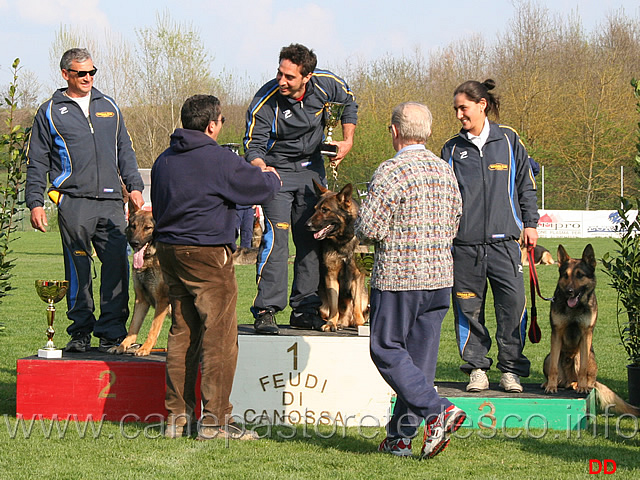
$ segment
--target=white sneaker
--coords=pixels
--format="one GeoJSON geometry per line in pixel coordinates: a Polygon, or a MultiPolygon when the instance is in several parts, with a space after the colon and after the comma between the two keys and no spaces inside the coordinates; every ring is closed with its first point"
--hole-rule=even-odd
{"type": "Polygon", "coordinates": [[[405,438],[401,438],[393,439],[385,438],[378,448],[378,451],[392,454],[396,456],[404,457],[408,457],[412,456],[412,444],[411,439],[405,438]]]}
{"type": "Polygon", "coordinates": [[[513,393],[519,393],[523,391],[523,388],[520,382],[519,376],[513,373],[506,372],[501,375],[500,385],[506,392],[513,393]]]}
{"type": "Polygon", "coordinates": [[[424,432],[424,440],[420,457],[422,459],[428,459],[432,458],[440,453],[448,446],[450,439],[446,431],[445,412],[441,412],[440,414],[429,422],[425,423],[424,432]]]}
{"type": "Polygon", "coordinates": [[[489,389],[489,381],[485,371],[481,369],[473,369],[470,374],[470,380],[466,388],[466,391],[471,392],[476,392],[489,389]]]}

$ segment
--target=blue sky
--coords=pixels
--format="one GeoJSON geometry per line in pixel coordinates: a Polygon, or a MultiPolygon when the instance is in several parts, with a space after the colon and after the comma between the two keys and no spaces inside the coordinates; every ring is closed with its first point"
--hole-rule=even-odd
{"type": "MultiPolygon", "coordinates": [[[[320,67],[338,67],[347,60],[354,62],[371,60],[389,53],[410,55],[417,48],[425,53],[473,34],[481,33],[487,42],[493,42],[499,33],[504,32],[515,11],[514,0],[456,1],[406,0],[327,0],[288,2],[280,0],[211,0],[207,2],[188,0],[0,0],[0,16],[3,20],[0,30],[0,86],[6,85],[10,78],[10,67],[14,58],[20,57],[22,66],[36,75],[45,88],[53,88],[52,79],[60,76],[49,67],[49,48],[61,25],[93,29],[97,36],[108,30],[134,42],[136,29],[154,26],[157,13],[167,10],[173,20],[193,25],[200,33],[203,43],[214,59],[211,70],[215,73],[224,70],[249,77],[255,81],[270,79],[275,72],[279,48],[293,42],[302,43],[316,50],[320,67]]],[[[588,31],[604,20],[607,14],[623,8],[626,16],[640,18],[640,2],[636,0],[554,0],[537,2],[553,13],[564,17],[577,12],[588,31]]]]}

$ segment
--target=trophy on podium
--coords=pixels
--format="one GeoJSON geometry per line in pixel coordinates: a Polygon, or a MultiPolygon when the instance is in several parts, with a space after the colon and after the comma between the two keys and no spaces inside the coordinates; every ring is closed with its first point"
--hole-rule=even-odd
{"type": "Polygon", "coordinates": [[[337,155],[338,149],[336,145],[331,145],[332,140],[333,131],[340,122],[344,109],[346,105],[341,103],[330,102],[325,103],[323,112],[326,131],[325,140],[321,146],[321,153],[328,157],[336,157],[337,155]]]}
{"type": "Polygon", "coordinates": [[[373,269],[374,259],[375,255],[374,252],[370,252],[368,246],[360,245],[356,247],[354,259],[359,270],[366,275],[367,279],[371,274],[373,269]]]}
{"type": "MultiPolygon", "coordinates": [[[[367,290],[369,300],[371,295],[370,288],[370,277],[373,269],[375,253],[369,250],[369,247],[365,245],[358,245],[354,253],[354,259],[357,267],[365,276],[365,287],[367,290]]],[[[365,325],[358,326],[358,336],[369,336],[370,333],[368,321],[365,325]]]]}
{"type": "Polygon", "coordinates": [[[58,349],[54,346],[53,339],[55,331],[53,326],[56,308],[54,304],[63,299],[67,292],[69,285],[69,281],[54,281],[36,280],[35,285],[36,290],[39,296],[43,301],[48,303],[47,312],[48,327],[46,331],[48,340],[44,348],[38,350],[38,357],[47,358],[62,358],[62,350],[58,349]]]}

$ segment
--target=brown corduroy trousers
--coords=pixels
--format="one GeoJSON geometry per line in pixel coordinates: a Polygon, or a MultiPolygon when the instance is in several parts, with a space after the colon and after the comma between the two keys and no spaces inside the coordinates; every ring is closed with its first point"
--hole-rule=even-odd
{"type": "Polygon", "coordinates": [[[236,301],[238,291],[231,249],[227,246],[198,246],[174,245],[158,242],[157,249],[164,277],[169,286],[169,292],[172,309],[172,323],[168,339],[166,371],[166,392],[165,405],[169,413],[168,424],[185,425],[193,422],[196,398],[196,383],[199,364],[201,368],[201,393],[203,405],[201,423],[205,425],[223,425],[228,423],[233,408],[229,400],[236,368],[238,351],[236,301]]]}

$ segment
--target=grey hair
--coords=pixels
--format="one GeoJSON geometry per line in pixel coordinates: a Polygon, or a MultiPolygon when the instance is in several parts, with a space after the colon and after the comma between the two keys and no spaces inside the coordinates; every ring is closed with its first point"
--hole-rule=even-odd
{"type": "Polygon", "coordinates": [[[90,52],[85,48],[73,48],[66,51],[63,55],[60,61],[60,66],[61,70],[70,70],[73,61],[80,63],[92,58],[90,52]]]}
{"type": "Polygon", "coordinates": [[[404,102],[393,109],[391,119],[391,123],[397,127],[399,137],[405,140],[409,140],[421,143],[425,143],[431,134],[432,115],[429,109],[426,105],[415,102],[404,102]]]}

